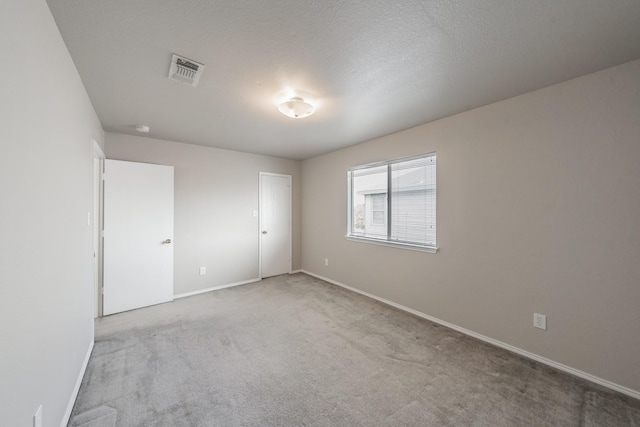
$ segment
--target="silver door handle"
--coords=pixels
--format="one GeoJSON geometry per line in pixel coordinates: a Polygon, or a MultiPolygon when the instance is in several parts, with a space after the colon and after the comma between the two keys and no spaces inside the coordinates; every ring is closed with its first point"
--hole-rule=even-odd
{"type": "Polygon", "coordinates": [[[267,234],[267,232],[268,231],[264,230],[263,229],[262,234],[267,234]]]}
{"type": "Polygon", "coordinates": [[[168,244],[172,243],[171,239],[166,239],[166,240],[161,243],[163,244],[168,244]]]}

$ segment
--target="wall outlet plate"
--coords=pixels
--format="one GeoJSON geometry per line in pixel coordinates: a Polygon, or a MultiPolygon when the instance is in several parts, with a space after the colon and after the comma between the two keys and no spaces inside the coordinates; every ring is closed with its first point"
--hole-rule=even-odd
{"type": "Polygon", "coordinates": [[[206,267],[200,267],[199,274],[201,275],[205,275],[206,273],[206,267]]]}
{"type": "Polygon", "coordinates": [[[546,322],[546,315],[538,314],[539,313],[534,313],[533,322],[533,326],[537,328],[545,330],[547,329],[546,322]]]}

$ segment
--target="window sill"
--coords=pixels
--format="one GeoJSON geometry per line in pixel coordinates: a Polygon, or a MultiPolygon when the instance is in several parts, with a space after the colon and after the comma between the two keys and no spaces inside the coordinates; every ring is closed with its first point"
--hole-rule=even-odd
{"type": "Polygon", "coordinates": [[[372,239],[363,237],[358,237],[350,235],[346,235],[345,238],[350,241],[373,244],[377,245],[393,247],[404,249],[417,251],[431,253],[437,253],[439,248],[432,246],[424,246],[393,242],[381,240],[372,239]]]}

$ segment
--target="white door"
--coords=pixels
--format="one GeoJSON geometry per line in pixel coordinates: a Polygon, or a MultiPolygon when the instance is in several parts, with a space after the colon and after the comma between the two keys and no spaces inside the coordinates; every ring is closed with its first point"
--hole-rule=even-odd
{"type": "Polygon", "coordinates": [[[173,300],[173,226],[174,170],[172,166],[166,166],[111,160],[105,160],[104,183],[104,217],[103,314],[107,315],[173,300]]]}
{"type": "Polygon", "coordinates": [[[260,239],[261,277],[264,278],[291,272],[291,176],[287,175],[260,173],[260,239]]]}

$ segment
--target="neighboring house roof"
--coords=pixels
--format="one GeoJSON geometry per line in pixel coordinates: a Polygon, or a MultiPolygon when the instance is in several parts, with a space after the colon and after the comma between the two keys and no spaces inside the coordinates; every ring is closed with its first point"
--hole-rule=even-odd
{"type": "MultiPolygon", "coordinates": [[[[414,169],[406,173],[402,174],[402,172],[397,176],[392,179],[392,188],[396,188],[401,183],[401,187],[396,191],[403,191],[401,192],[434,189],[435,185],[431,184],[427,185],[426,171],[423,167],[418,169],[414,169]]],[[[368,188],[358,191],[358,194],[365,195],[386,193],[386,175],[380,174],[371,176],[372,181],[368,187],[368,188]]]]}

